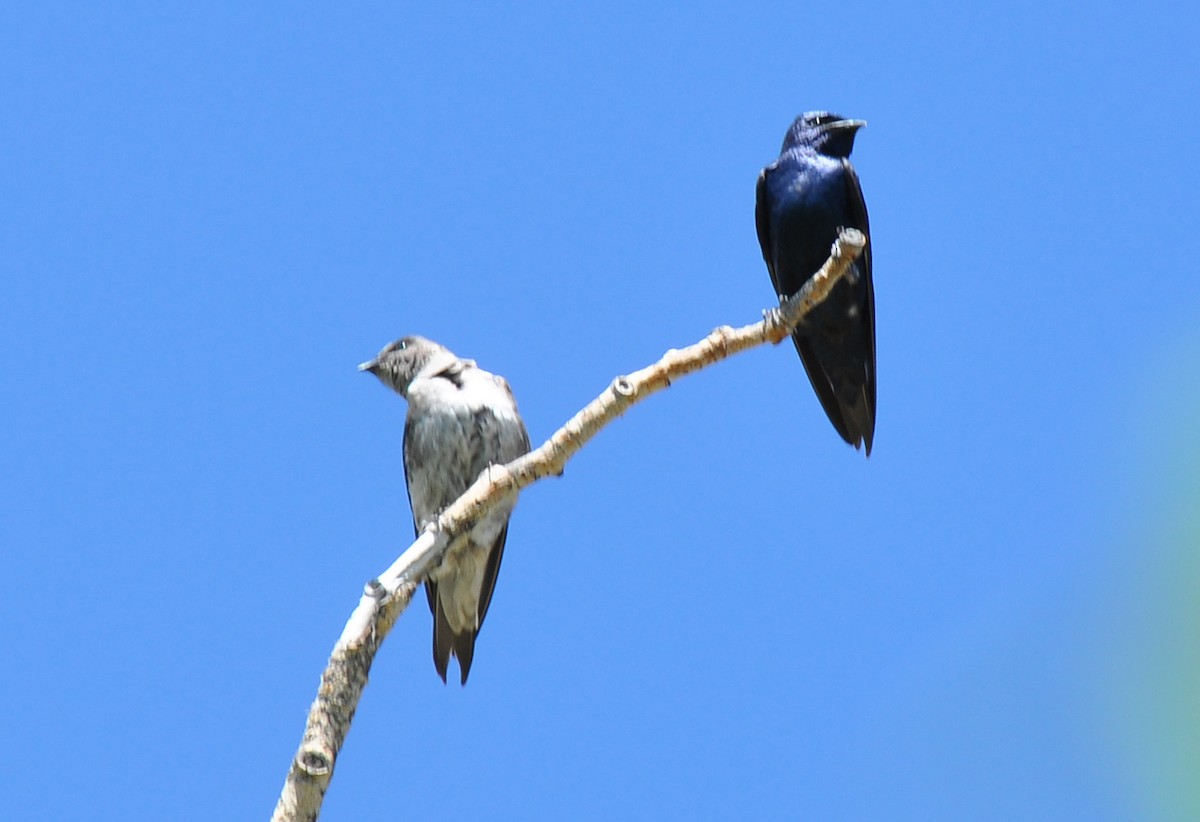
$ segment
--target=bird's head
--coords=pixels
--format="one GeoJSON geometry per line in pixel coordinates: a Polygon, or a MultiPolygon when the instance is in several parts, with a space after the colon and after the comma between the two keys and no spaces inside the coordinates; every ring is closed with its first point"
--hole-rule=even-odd
{"type": "Polygon", "coordinates": [[[805,113],[796,118],[785,137],[782,148],[783,152],[796,147],[807,147],[826,155],[834,157],[849,157],[857,130],[866,125],[865,121],[844,118],[837,114],[825,111],[814,111],[805,113]]]}
{"type": "Polygon", "coordinates": [[[437,343],[419,336],[407,336],[393,342],[384,347],[376,357],[359,365],[358,370],[372,373],[383,383],[401,395],[407,397],[408,388],[417,374],[437,356],[443,354],[453,357],[447,349],[437,343]]]}

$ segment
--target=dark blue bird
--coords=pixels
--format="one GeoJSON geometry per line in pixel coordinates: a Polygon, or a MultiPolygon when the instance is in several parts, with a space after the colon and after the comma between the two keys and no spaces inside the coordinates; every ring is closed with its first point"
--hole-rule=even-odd
{"type": "Polygon", "coordinates": [[[778,298],[794,295],[825,261],[842,227],[857,228],[868,236],[868,244],[847,275],[793,334],[794,342],[813,387],[829,419],[845,441],[859,449],[864,442],[870,456],[875,424],[876,395],[874,307],[868,216],[858,177],[849,159],[857,130],[866,123],[827,112],[808,112],[795,119],[784,140],[779,158],[762,170],[757,182],[756,215],[758,239],[778,298]]]}

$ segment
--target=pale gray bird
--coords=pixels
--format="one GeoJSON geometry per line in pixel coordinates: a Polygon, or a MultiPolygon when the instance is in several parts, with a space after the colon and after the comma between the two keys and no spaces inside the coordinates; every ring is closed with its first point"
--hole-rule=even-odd
{"type": "MultiPolygon", "coordinates": [[[[461,359],[440,344],[418,336],[408,336],[389,344],[373,359],[358,366],[360,371],[368,371],[409,401],[403,439],[403,455],[408,494],[417,534],[459,496],[491,465],[507,463],[529,451],[529,438],[507,381],[478,367],[473,360],[461,359]]],[[[434,619],[433,654],[436,671],[445,682],[450,655],[458,658],[462,685],[466,683],[473,656],[475,640],[488,610],[499,569],[514,501],[500,506],[472,530],[465,544],[455,547],[426,581],[425,590],[434,619]]]]}

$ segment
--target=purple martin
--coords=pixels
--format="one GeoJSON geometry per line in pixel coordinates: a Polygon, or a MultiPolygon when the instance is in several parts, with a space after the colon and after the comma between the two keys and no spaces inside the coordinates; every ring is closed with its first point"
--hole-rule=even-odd
{"type": "MultiPolygon", "coordinates": [[[[461,359],[440,344],[418,336],[408,336],[385,346],[376,358],[360,365],[358,370],[371,372],[385,385],[407,399],[408,409],[403,438],[403,462],[415,533],[419,532],[463,493],[490,465],[507,463],[529,451],[530,442],[511,390],[503,378],[479,368],[473,360],[461,359]]],[[[434,619],[433,654],[436,671],[445,683],[451,654],[458,659],[462,685],[466,683],[473,656],[475,641],[488,610],[502,558],[513,501],[498,507],[474,527],[465,541],[454,547],[424,585],[434,619]]]]}
{"type": "Polygon", "coordinates": [[[873,290],[868,216],[859,180],[849,158],[857,130],[866,123],[819,110],[798,116],[786,133],[779,157],[759,174],[756,196],[756,223],[759,242],[777,296],[781,299],[794,295],[824,263],[841,228],[853,227],[867,235],[869,242],[846,276],[793,334],[793,340],[812,385],[826,413],[841,437],[857,449],[865,442],[867,456],[871,452],[876,414],[876,371],[873,290]]]}

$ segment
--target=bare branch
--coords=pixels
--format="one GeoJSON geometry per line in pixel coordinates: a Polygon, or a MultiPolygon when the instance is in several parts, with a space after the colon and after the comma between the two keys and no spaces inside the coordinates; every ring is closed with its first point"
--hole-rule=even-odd
{"type": "Polygon", "coordinates": [[[738,353],[768,342],[779,343],[825,298],[865,247],[866,237],[856,229],[843,229],[829,259],[798,293],[764,315],[763,321],[735,329],[724,325],[689,347],[667,351],[657,363],[617,379],[538,448],[506,465],[489,467],[460,498],[448,507],[386,571],[368,585],[335,646],[310,711],[300,749],[294,759],[272,818],[273,822],[315,821],[333,773],[334,763],[347,734],[376,651],[430,569],[435,568],[454,541],[465,535],[495,506],[543,477],[561,474],[566,463],[602,428],[624,413],[631,405],[670,385],[672,381],[738,353]]]}

